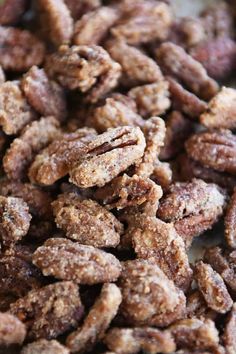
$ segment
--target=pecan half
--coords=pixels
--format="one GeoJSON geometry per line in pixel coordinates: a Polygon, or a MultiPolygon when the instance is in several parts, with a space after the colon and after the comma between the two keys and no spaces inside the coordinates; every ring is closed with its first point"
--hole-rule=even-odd
{"type": "Polygon", "coordinates": [[[33,255],[33,263],[40,268],[45,276],[52,275],[59,279],[68,280],[72,280],[81,284],[93,284],[114,281],[116,281],[120,274],[121,270],[120,263],[116,257],[111,254],[90,246],[81,245],[73,242],[67,239],[60,238],[51,238],[46,241],[43,246],[39,247],[33,255]]]}
{"type": "Polygon", "coordinates": [[[40,339],[36,341],[27,345],[22,349],[21,354],[69,354],[69,350],[64,346],[59,343],[58,341],[54,340],[49,341],[49,340],[44,339],[40,339]]]}
{"type": "Polygon", "coordinates": [[[26,329],[24,324],[16,317],[10,314],[6,313],[0,313],[0,345],[3,346],[7,347],[12,344],[22,344],[25,338],[26,334],[26,329]]]}

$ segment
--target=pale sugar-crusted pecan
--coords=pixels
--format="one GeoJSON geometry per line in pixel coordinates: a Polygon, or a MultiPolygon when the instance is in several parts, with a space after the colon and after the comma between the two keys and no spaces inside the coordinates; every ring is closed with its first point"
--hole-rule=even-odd
{"type": "Polygon", "coordinates": [[[228,246],[235,249],[236,247],[236,189],[235,189],[230,201],[227,207],[227,211],[225,217],[225,236],[228,246]]]}
{"type": "Polygon", "coordinates": [[[204,67],[197,61],[190,56],[184,49],[170,42],[167,42],[162,44],[156,51],[156,57],[158,63],[166,74],[172,75],[178,79],[182,82],[199,97],[207,100],[211,98],[216,94],[218,90],[218,86],[217,82],[212,79],[208,76],[206,71],[204,67]]]}
{"type": "Polygon", "coordinates": [[[224,331],[222,338],[224,346],[226,350],[226,354],[232,354],[236,352],[236,304],[235,302],[229,314],[228,314],[224,331]]]}
{"type": "Polygon", "coordinates": [[[236,129],[236,121],[235,117],[236,113],[236,90],[232,88],[223,87],[219,93],[210,101],[206,110],[200,117],[200,123],[209,128],[213,128],[220,129],[218,128],[232,129],[236,129]]]}
{"type": "Polygon", "coordinates": [[[178,233],[184,240],[188,248],[191,244],[193,237],[197,236],[213,226],[219,219],[223,212],[225,205],[225,196],[216,184],[208,184],[199,179],[194,179],[190,182],[176,182],[170,187],[167,193],[160,202],[160,205],[157,213],[160,218],[167,222],[174,222],[174,225],[178,233]]]}
{"type": "Polygon", "coordinates": [[[215,320],[216,316],[217,318],[217,313],[209,308],[203,296],[199,290],[197,289],[188,295],[187,299],[186,310],[186,314],[188,318],[202,318],[215,320]]]}
{"type": "Polygon", "coordinates": [[[59,128],[59,124],[57,119],[51,116],[51,117],[42,118],[38,121],[35,121],[25,127],[21,134],[18,138],[14,139],[9,148],[6,152],[3,159],[3,167],[5,172],[9,179],[18,180],[24,178],[28,167],[33,160],[35,155],[42,149],[50,143],[54,139],[61,135],[59,128]]]}
{"type": "Polygon", "coordinates": [[[116,178],[110,183],[99,189],[95,193],[95,198],[101,202],[109,209],[117,208],[119,210],[128,207],[141,205],[144,203],[157,203],[162,196],[163,195],[161,187],[154,183],[154,182],[147,178],[140,177],[136,175],[130,177],[125,174],[116,178]]]}
{"type": "Polygon", "coordinates": [[[22,30],[18,28],[10,27],[4,27],[0,26],[0,63],[4,70],[19,71],[24,71],[30,69],[31,66],[36,65],[40,65],[44,59],[45,49],[43,42],[42,42],[30,32],[26,30],[22,30]]]}
{"type": "Polygon", "coordinates": [[[213,349],[217,347],[219,343],[219,336],[218,331],[213,321],[209,319],[204,320],[195,318],[191,319],[186,319],[178,321],[176,323],[169,327],[169,329],[173,336],[178,347],[184,348],[188,348],[194,350],[196,349],[201,350],[209,350],[213,349]]]}
{"type": "Polygon", "coordinates": [[[81,154],[85,151],[85,144],[95,138],[96,134],[95,130],[90,128],[85,127],[77,130],[71,133],[66,133],[61,136],[60,139],[56,139],[46,148],[39,153],[36,157],[34,161],[29,169],[29,177],[31,182],[40,184],[45,185],[51,185],[61,178],[68,174],[70,164],[76,161],[81,154]]]}
{"type": "Polygon", "coordinates": [[[167,81],[165,80],[151,84],[136,87],[131,89],[128,93],[129,96],[134,99],[137,105],[138,111],[141,116],[149,118],[150,116],[154,116],[163,114],[169,109],[171,104],[169,96],[169,85],[167,81]]]}
{"type": "Polygon", "coordinates": [[[77,45],[88,45],[99,44],[105,38],[109,31],[109,30],[119,18],[119,11],[113,7],[103,6],[91,12],[85,14],[75,23],[74,30],[73,39],[73,43],[77,45]]]}
{"type": "Polygon", "coordinates": [[[157,160],[154,165],[154,169],[150,177],[156,183],[161,186],[163,190],[164,190],[168,189],[172,182],[173,178],[173,172],[170,163],[166,162],[162,162],[158,160],[157,160]]]}
{"type": "Polygon", "coordinates": [[[143,2],[137,2],[136,6],[134,6],[129,9],[126,8],[126,12],[123,6],[123,15],[117,25],[111,29],[111,33],[117,38],[123,40],[127,43],[132,45],[136,45],[149,42],[155,40],[164,40],[167,38],[173,19],[172,12],[170,6],[162,2],[148,1],[143,2]]]}
{"type": "Polygon", "coordinates": [[[64,91],[55,81],[49,80],[44,70],[45,69],[40,69],[36,66],[33,66],[23,77],[21,81],[21,87],[27,99],[32,107],[43,116],[49,116],[51,115],[57,118],[58,120],[63,121],[66,115],[66,103],[64,91]]]}
{"type": "Polygon", "coordinates": [[[157,82],[163,80],[163,76],[159,67],[157,63],[140,50],[125,43],[126,42],[115,40],[111,40],[106,43],[106,47],[112,58],[120,64],[122,68],[122,74],[121,81],[123,85],[130,87],[138,86],[139,85],[157,82]]]}
{"type": "Polygon", "coordinates": [[[236,137],[230,131],[226,130],[220,130],[218,131],[210,131],[198,133],[189,138],[185,144],[186,149],[189,156],[194,160],[199,162],[204,166],[212,168],[218,171],[230,173],[236,175],[236,137]]]}
{"type": "Polygon", "coordinates": [[[5,0],[1,3],[0,8],[0,24],[3,25],[8,25],[17,23],[20,19],[26,8],[27,2],[26,0],[5,0]]]}
{"type": "Polygon", "coordinates": [[[114,128],[122,126],[142,126],[144,122],[141,116],[129,106],[128,106],[126,102],[123,102],[115,97],[108,97],[103,105],[95,108],[92,113],[88,117],[86,123],[87,125],[92,127],[96,129],[100,133],[104,132],[110,128],[114,128]]]}
{"type": "Polygon", "coordinates": [[[120,263],[116,257],[111,254],[90,246],[81,245],[73,242],[67,239],[59,238],[53,238],[46,241],[43,246],[39,247],[33,255],[33,263],[40,268],[45,276],[52,275],[59,279],[68,280],[72,280],[75,282],[82,284],[93,284],[114,281],[116,281],[120,274],[121,270],[120,263]]]}
{"type": "Polygon", "coordinates": [[[207,106],[206,102],[205,102],[192,93],[188,91],[180,84],[177,81],[170,77],[167,78],[167,79],[169,83],[169,89],[171,96],[172,102],[172,106],[175,110],[180,111],[192,118],[198,118],[200,114],[204,112],[206,110],[207,106]]]}
{"type": "Polygon", "coordinates": [[[138,162],[141,157],[143,156],[145,147],[145,141],[144,136],[139,127],[127,127],[122,127],[111,129],[95,138],[95,139],[86,145],[86,150],[83,156],[78,157],[78,161],[73,164],[70,171],[70,180],[76,185],[82,188],[86,188],[94,186],[102,187],[130,166],[138,162]]]}
{"type": "Polygon", "coordinates": [[[143,156],[140,162],[136,164],[135,171],[136,174],[143,177],[149,177],[153,172],[155,164],[161,149],[164,145],[164,141],[165,137],[166,129],[164,120],[158,117],[152,117],[143,124],[142,128],[146,141],[146,145],[143,156]]]}
{"type": "Polygon", "coordinates": [[[172,353],[176,348],[175,342],[170,332],[150,327],[135,327],[133,328],[113,328],[109,330],[105,337],[104,341],[110,350],[114,350],[114,353],[121,354],[137,354],[142,351],[149,353],[172,353]]]}
{"type": "Polygon", "coordinates": [[[45,34],[45,38],[50,40],[54,45],[59,46],[59,45],[69,43],[73,33],[73,20],[71,16],[70,12],[65,3],[64,0],[38,0],[37,2],[39,18],[40,18],[42,32],[45,34]]]}
{"type": "Polygon", "coordinates": [[[123,230],[122,224],[118,221],[114,215],[96,202],[90,199],[82,200],[81,197],[73,193],[67,193],[59,196],[52,204],[55,219],[57,226],[65,232],[67,237],[80,243],[81,244],[97,247],[116,247],[120,241],[120,235],[123,230]]]}
{"type": "Polygon", "coordinates": [[[199,289],[204,297],[205,300],[209,307],[217,312],[222,313],[226,313],[232,308],[233,302],[229,294],[222,278],[210,265],[199,261],[195,266],[195,275],[196,279],[199,289]]]}
{"type": "Polygon", "coordinates": [[[183,317],[186,303],[185,297],[183,292],[175,286],[173,282],[165,275],[155,262],[148,260],[137,260],[124,262],[119,284],[123,298],[121,306],[121,312],[128,322],[134,325],[152,325],[160,327],[164,327],[183,317]]]}
{"type": "Polygon", "coordinates": [[[29,213],[29,209],[27,204],[20,198],[8,197],[0,196],[0,214],[1,218],[0,223],[0,242],[5,246],[9,246],[15,243],[23,238],[27,234],[30,224],[31,216],[29,213]]]}
{"type": "Polygon", "coordinates": [[[187,49],[197,45],[206,39],[206,34],[204,26],[200,18],[196,17],[189,17],[191,16],[183,17],[181,15],[181,18],[176,20],[176,18],[171,28],[171,30],[168,39],[172,42],[181,46],[187,49]]]}
{"type": "Polygon", "coordinates": [[[103,285],[100,295],[90,310],[81,327],[76,331],[71,333],[67,339],[66,344],[72,353],[82,353],[86,351],[91,350],[95,344],[103,339],[104,335],[112,320],[117,313],[120,304],[122,300],[121,292],[118,287],[114,284],[110,283],[103,285]]]}
{"type": "Polygon", "coordinates": [[[174,158],[180,152],[184,149],[184,143],[193,131],[193,124],[187,119],[183,116],[181,112],[173,111],[167,117],[165,121],[166,125],[166,133],[164,142],[164,146],[161,149],[159,156],[160,160],[169,160],[174,158]]]}
{"type": "Polygon", "coordinates": [[[9,135],[17,134],[23,127],[36,118],[36,115],[32,109],[27,102],[25,97],[24,97],[22,92],[17,81],[9,81],[0,85],[0,124],[4,132],[9,135]]]}
{"type": "Polygon", "coordinates": [[[46,64],[46,70],[50,76],[59,82],[62,86],[72,90],[78,89],[83,93],[87,93],[86,99],[93,103],[104,96],[116,86],[121,72],[121,68],[119,64],[112,60],[108,53],[101,47],[93,45],[89,46],[83,45],[69,47],[65,45],[59,48],[58,52],[48,56],[46,64]]]}
{"type": "Polygon", "coordinates": [[[69,349],[64,346],[57,341],[55,340],[51,340],[51,341],[44,339],[40,339],[36,341],[29,344],[24,347],[23,348],[20,354],[69,354],[69,349]]]}
{"type": "Polygon", "coordinates": [[[10,314],[6,313],[0,313],[0,345],[6,347],[7,347],[13,344],[22,344],[25,338],[26,334],[26,329],[24,324],[16,317],[10,314]]]}
{"type": "Polygon", "coordinates": [[[10,306],[10,313],[17,317],[26,325],[27,331],[27,337],[30,341],[41,338],[52,339],[77,326],[78,322],[81,318],[83,314],[83,306],[80,299],[78,286],[72,282],[68,281],[69,282],[58,282],[57,283],[48,285],[40,289],[31,291],[24,297],[18,300],[10,306]]]}

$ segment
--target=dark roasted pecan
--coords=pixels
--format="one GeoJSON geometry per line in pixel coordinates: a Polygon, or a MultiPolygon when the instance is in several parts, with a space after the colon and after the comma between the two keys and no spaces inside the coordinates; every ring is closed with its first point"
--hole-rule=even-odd
{"type": "Polygon", "coordinates": [[[33,255],[33,263],[40,268],[45,276],[52,275],[59,279],[68,280],[72,280],[81,284],[93,284],[114,281],[116,281],[120,274],[121,270],[120,263],[116,257],[111,254],[90,246],[81,245],[73,242],[67,239],[59,238],[51,238],[45,242],[43,246],[39,247],[33,255]]]}
{"type": "Polygon", "coordinates": [[[166,74],[172,75],[181,81],[191,90],[198,96],[203,99],[207,100],[211,98],[216,94],[218,90],[218,86],[217,82],[212,79],[208,76],[206,71],[204,67],[197,61],[187,54],[184,49],[170,42],[166,42],[159,47],[156,52],[156,56],[158,63],[166,74]]]}
{"type": "Polygon", "coordinates": [[[55,220],[59,228],[62,228],[68,238],[78,241],[81,244],[97,247],[116,247],[120,241],[120,235],[123,230],[122,224],[118,221],[114,215],[91,199],[83,200],[77,195],[72,193],[67,193],[59,196],[52,204],[55,220]]]}
{"type": "Polygon", "coordinates": [[[51,117],[42,118],[38,121],[35,121],[25,127],[21,134],[18,138],[14,139],[9,148],[6,152],[3,159],[3,167],[6,174],[9,179],[19,180],[25,177],[27,169],[37,153],[46,146],[51,143],[53,139],[58,138],[61,134],[59,128],[59,124],[57,119],[51,116],[51,117]]]}
{"type": "Polygon", "coordinates": [[[5,348],[13,344],[22,344],[25,338],[26,334],[26,329],[24,324],[16,317],[10,314],[6,313],[0,313],[0,346],[4,346],[5,348]]]}
{"type": "Polygon", "coordinates": [[[236,189],[235,189],[230,201],[227,207],[227,211],[225,217],[225,236],[228,246],[234,249],[236,248],[236,189]]]}
{"type": "Polygon", "coordinates": [[[102,340],[111,322],[117,313],[120,304],[122,300],[121,292],[118,287],[114,284],[110,283],[103,285],[100,295],[90,310],[87,316],[84,321],[83,325],[76,331],[71,333],[67,339],[66,343],[71,352],[82,353],[89,350],[93,349],[94,345],[98,342],[102,340]]]}
{"type": "Polygon", "coordinates": [[[199,289],[204,297],[205,300],[209,307],[217,312],[222,313],[226,313],[232,308],[233,302],[229,294],[222,278],[216,271],[214,271],[210,265],[199,261],[195,266],[195,275],[199,289]]]}
{"type": "Polygon", "coordinates": [[[17,23],[20,19],[26,8],[27,0],[5,0],[1,2],[0,7],[0,25],[9,25],[17,23]]]}
{"type": "Polygon", "coordinates": [[[26,325],[27,331],[27,337],[29,340],[33,340],[41,338],[52,339],[77,326],[78,322],[81,318],[83,314],[83,306],[80,299],[78,286],[72,282],[68,281],[69,282],[56,282],[58,283],[48,285],[38,290],[32,290],[24,297],[11,304],[10,313],[16,316],[26,325]]]}
{"type": "Polygon", "coordinates": [[[22,349],[21,354],[69,354],[69,350],[64,346],[57,341],[55,340],[51,340],[51,341],[44,339],[40,339],[36,341],[27,345],[22,349]]]}
{"type": "Polygon", "coordinates": [[[226,130],[222,130],[220,131],[215,131],[203,132],[195,134],[187,140],[186,144],[185,144],[188,155],[193,159],[199,162],[204,166],[212,168],[218,171],[227,172],[232,174],[236,174],[236,138],[230,131],[226,130]]]}
{"type": "Polygon", "coordinates": [[[79,0],[81,1],[75,0],[64,0],[64,1],[69,9],[73,18],[76,20],[78,19],[84,14],[99,7],[101,5],[101,1],[99,0],[79,0]]]}
{"type": "Polygon", "coordinates": [[[78,161],[73,164],[70,171],[70,180],[79,187],[84,188],[95,186],[103,187],[103,186],[124,171],[130,166],[138,162],[141,157],[143,156],[145,147],[145,141],[144,136],[140,129],[141,128],[130,127],[126,126],[126,127],[111,129],[95,138],[91,142],[86,145],[86,149],[83,156],[78,157],[78,161]]]}
{"type": "Polygon", "coordinates": [[[222,338],[223,342],[224,345],[226,350],[226,354],[232,354],[236,352],[236,304],[235,302],[229,314],[228,314],[224,331],[222,338]]]}

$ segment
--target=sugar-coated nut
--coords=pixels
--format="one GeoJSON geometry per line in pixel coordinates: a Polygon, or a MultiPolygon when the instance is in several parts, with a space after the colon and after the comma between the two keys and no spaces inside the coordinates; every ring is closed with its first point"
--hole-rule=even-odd
{"type": "Polygon", "coordinates": [[[7,347],[13,344],[16,344],[21,345],[23,342],[25,338],[26,334],[26,329],[24,324],[16,317],[10,314],[6,313],[0,313],[0,345],[4,347],[7,347]]]}
{"type": "Polygon", "coordinates": [[[69,354],[69,350],[64,346],[57,341],[55,340],[51,340],[51,341],[44,339],[40,339],[36,341],[31,343],[24,346],[20,354],[69,354]]]}

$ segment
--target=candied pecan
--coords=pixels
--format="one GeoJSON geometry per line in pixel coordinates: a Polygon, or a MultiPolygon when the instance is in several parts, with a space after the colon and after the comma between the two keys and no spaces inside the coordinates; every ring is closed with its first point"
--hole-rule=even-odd
{"type": "Polygon", "coordinates": [[[101,1],[99,0],[79,0],[81,1],[75,0],[64,0],[65,4],[66,4],[70,11],[71,15],[74,19],[75,20],[79,19],[82,15],[97,8],[101,5],[101,1]]]}
{"type": "Polygon", "coordinates": [[[98,44],[105,38],[109,31],[109,30],[119,18],[119,12],[115,8],[103,6],[91,12],[88,12],[81,17],[75,24],[74,28],[73,43],[77,45],[89,45],[98,44]]]}
{"type": "Polygon", "coordinates": [[[163,190],[167,190],[172,182],[173,174],[173,172],[171,166],[168,162],[162,162],[158,160],[157,160],[154,165],[154,169],[152,174],[150,178],[162,187],[163,190]]]}
{"type": "Polygon", "coordinates": [[[96,342],[100,341],[104,337],[105,333],[111,322],[117,313],[120,304],[122,300],[121,293],[119,289],[116,285],[111,283],[112,284],[104,284],[101,291],[100,295],[90,310],[87,316],[84,321],[83,325],[77,330],[69,335],[66,341],[66,343],[71,352],[82,353],[92,349],[96,342]]]}
{"type": "Polygon", "coordinates": [[[115,40],[111,40],[106,43],[106,47],[112,58],[120,64],[122,68],[122,74],[121,81],[123,85],[130,87],[138,86],[139,85],[157,82],[163,80],[163,76],[159,67],[153,60],[140,50],[125,43],[126,42],[115,40]]]}
{"type": "Polygon", "coordinates": [[[165,80],[151,84],[136,87],[131,89],[128,93],[129,96],[134,99],[137,105],[138,111],[140,115],[149,118],[147,117],[163,114],[170,108],[171,103],[169,97],[169,85],[167,81],[165,80]]]}
{"type": "Polygon", "coordinates": [[[228,314],[226,323],[223,335],[222,337],[224,345],[226,350],[226,354],[234,354],[236,351],[236,304],[235,302],[229,314],[228,314]]]}
{"type": "Polygon", "coordinates": [[[124,103],[114,97],[108,97],[103,105],[95,108],[92,113],[88,117],[86,123],[87,125],[92,127],[96,129],[100,133],[104,132],[110,128],[114,128],[122,126],[142,126],[144,122],[142,118],[132,109],[124,103]]]}
{"type": "Polygon", "coordinates": [[[45,49],[43,42],[42,42],[29,31],[11,27],[4,27],[0,26],[0,42],[1,46],[0,53],[0,63],[4,70],[19,71],[24,71],[29,70],[31,66],[36,65],[40,65],[44,59],[45,49]]]}
{"type": "Polygon", "coordinates": [[[68,194],[62,194],[52,204],[55,220],[58,227],[63,229],[67,237],[80,243],[81,244],[97,247],[116,247],[120,241],[120,235],[123,230],[122,224],[118,221],[114,215],[94,201],[90,199],[85,200],[81,200],[81,197],[73,193],[68,194]]]}
{"type": "Polygon", "coordinates": [[[19,21],[26,8],[27,0],[5,0],[1,2],[0,7],[0,25],[7,25],[14,24],[19,21]]]}
{"type": "Polygon", "coordinates": [[[65,0],[38,0],[37,3],[41,25],[41,31],[45,34],[45,38],[50,40],[54,45],[59,46],[59,45],[69,43],[73,33],[73,20],[71,16],[70,12],[64,1],[65,0]]]}
{"type": "Polygon", "coordinates": [[[209,319],[202,320],[200,319],[194,318],[192,319],[185,319],[177,321],[176,323],[169,327],[169,329],[173,336],[178,347],[201,350],[209,350],[213,349],[218,346],[219,342],[219,337],[218,332],[213,321],[209,319]]]}
{"type": "Polygon", "coordinates": [[[136,354],[140,352],[153,353],[172,353],[176,349],[176,345],[170,332],[149,327],[136,327],[134,328],[113,328],[109,330],[105,337],[104,341],[108,348],[118,354],[136,354]]]}
{"type": "Polygon", "coordinates": [[[225,196],[216,184],[208,184],[199,179],[194,179],[190,182],[177,182],[171,185],[166,195],[162,198],[157,214],[160,218],[167,222],[174,222],[174,225],[178,233],[184,240],[188,248],[191,244],[193,237],[197,236],[209,229],[215,224],[223,213],[225,202],[225,196]]]}
{"type": "Polygon", "coordinates": [[[6,313],[0,313],[0,345],[6,347],[12,344],[22,344],[25,338],[26,334],[26,329],[24,324],[16,317],[10,314],[6,313]]]}
{"type": "Polygon", "coordinates": [[[191,90],[198,96],[203,99],[207,100],[211,98],[216,94],[218,90],[218,86],[217,82],[212,79],[208,76],[206,71],[204,67],[197,61],[187,54],[184,49],[170,42],[167,42],[162,44],[156,51],[156,55],[157,61],[163,71],[167,74],[172,75],[181,81],[191,90]]]}
{"type": "Polygon", "coordinates": [[[188,120],[178,111],[172,111],[168,116],[166,120],[166,133],[164,142],[164,146],[161,149],[159,156],[160,160],[168,160],[173,159],[182,149],[183,151],[185,141],[193,131],[193,124],[188,120]]]}
{"type": "Polygon", "coordinates": [[[30,164],[33,160],[35,155],[42,149],[49,144],[52,140],[61,135],[59,128],[58,120],[51,116],[51,117],[42,118],[38,121],[35,121],[25,127],[18,138],[14,139],[9,148],[6,152],[3,159],[3,168],[9,179],[17,180],[22,179],[25,175],[27,169],[30,164]]]}
{"type": "Polygon", "coordinates": [[[69,282],[58,282],[57,283],[48,285],[40,289],[31,291],[24,297],[19,299],[10,306],[10,313],[18,317],[26,325],[27,331],[27,337],[29,340],[33,340],[41,338],[52,339],[77,326],[78,322],[81,318],[83,314],[83,306],[80,299],[78,286],[72,282],[68,281],[69,282]]]}
{"type": "Polygon", "coordinates": [[[177,81],[170,77],[167,78],[167,79],[169,83],[169,89],[171,96],[173,109],[180,111],[192,118],[198,118],[200,114],[204,112],[206,110],[207,106],[206,102],[205,102],[197,97],[197,96],[183,88],[177,81]]]}
{"type": "Polygon", "coordinates": [[[185,309],[185,297],[183,292],[175,286],[172,280],[168,279],[156,263],[150,260],[142,260],[137,260],[124,262],[119,284],[123,298],[121,306],[121,312],[128,322],[134,325],[152,325],[160,327],[164,327],[177,320],[183,317],[185,309]]]}
{"type": "Polygon", "coordinates": [[[31,216],[29,213],[29,209],[26,203],[20,198],[8,197],[0,196],[0,233],[1,243],[5,246],[9,246],[15,243],[23,238],[27,234],[30,224],[31,216]]]}
{"type": "Polygon", "coordinates": [[[62,86],[72,90],[78,89],[83,93],[87,93],[86,99],[90,102],[95,103],[96,101],[104,96],[116,86],[121,72],[121,68],[119,64],[112,60],[108,53],[101,47],[93,45],[89,46],[83,45],[69,47],[65,45],[60,47],[58,51],[47,58],[46,66],[46,70],[50,76],[59,82],[62,86]]]}
{"type": "Polygon", "coordinates": [[[173,24],[169,35],[169,41],[187,49],[197,45],[206,39],[206,34],[204,26],[200,18],[190,17],[191,16],[185,17],[180,16],[182,17],[181,18],[176,20],[173,24]]]}
{"type": "Polygon", "coordinates": [[[160,148],[164,146],[164,142],[166,130],[164,120],[158,117],[152,117],[143,124],[142,130],[146,139],[146,145],[143,156],[140,162],[136,163],[135,173],[140,176],[145,177],[149,177],[153,172],[156,160],[160,152],[160,148]]]}
{"type": "Polygon", "coordinates": [[[214,320],[216,319],[217,313],[209,308],[203,296],[199,290],[195,290],[187,297],[186,314],[188,318],[208,318],[214,320]]]}
{"type": "Polygon", "coordinates": [[[90,246],[81,245],[73,242],[67,239],[60,238],[51,238],[46,241],[43,246],[39,247],[33,255],[33,263],[40,268],[45,276],[52,275],[59,279],[68,280],[72,280],[78,283],[85,284],[93,284],[105,282],[116,281],[120,274],[121,270],[120,264],[117,258],[111,254],[90,246]]]}
{"type": "Polygon", "coordinates": [[[64,346],[59,343],[58,341],[54,340],[49,341],[45,339],[40,339],[36,341],[25,346],[22,350],[20,354],[69,354],[69,350],[64,346]]]}
{"type": "Polygon", "coordinates": [[[229,294],[222,278],[216,271],[214,271],[210,265],[199,261],[195,266],[195,275],[199,289],[204,297],[205,300],[209,307],[217,312],[221,313],[225,313],[229,311],[233,304],[233,302],[229,294]]]}
{"type": "Polygon", "coordinates": [[[236,220],[236,188],[227,207],[227,211],[225,217],[225,236],[228,246],[235,249],[236,247],[236,224],[235,226],[236,220]]]}
{"type": "Polygon", "coordinates": [[[103,186],[129,167],[134,164],[143,156],[145,147],[145,141],[144,136],[139,127],[127,127],[122,127],[111,129],[95,138],[91,142],[86,144],[86,150],[83,156],[78,157],[78,161],[73,164],[70,171],[70,181],[79,187],[86,188],[94,186],[102,187],[103,186]]]}
{"type": "Polygon", "coordinates": [[[63,121],[66,115],[66,104],[64,90],[55,81],[49,80],[44,70],[45,69],[40,69],[36,66],[33,66],[23,77],[21,81],[21,87],[27,99],[32,107],[43,116],[49,116],[51,115],[57,118],[61,121],[63,121]]]}
{"type": "Polygon", "coordinates": [[[204,66],[209,76],[217,80],[222,80],[229,76],[235,67],[236,51],[236,45],[234,41],[228,37],[218,37],[220,38],[210,39],[199,44],[190,50],[190,55],[204,66]]]}
{"type": "Polygon", "coordinates": [[[210,101],[206,110],[200,117],[200,123],[209,128],[213,128],[220,129],[218,128],[232,129],[236,129],[236,121],[235,117],[236,113],[236,90],[232,88],[223,87],[219,93],[210,101]]]}
{"type": "Polygon", "coordinates": [[[236,174],[236,138],[230,131],[226,130],[220,130],[218,131],[212,131],[202,132],[195,134],[189,138],[185,144],[186,149],[189,156],[194,160],[200,163],[204,166],[212,168],[218,171],[227,172],[232,174],[236,174]]]}
{"type": "Polygon", "coordinates": [[[17,81],[9,81],[0,85],[0,124],[4,132],[9,135],[17,134],[24,126],[36,118],[35,114],[31,107],[29,106],[25,97],[24,97],[17,81]]]}

